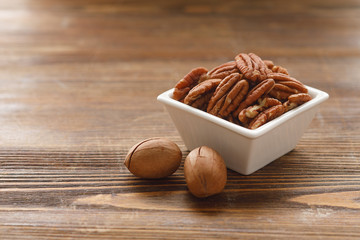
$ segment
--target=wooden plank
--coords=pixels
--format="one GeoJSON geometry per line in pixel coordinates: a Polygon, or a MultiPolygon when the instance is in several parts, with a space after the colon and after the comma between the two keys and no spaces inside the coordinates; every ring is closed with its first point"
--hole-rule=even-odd
{"type": "Polygon", "coordinates": [[[0,233],[1,239],[265,239],[359,239],[360,160],[360,80],[360,46],[360,4],[356,1],[263,1],[151,1],[138,1],[134,2],[107,0],[54,1],[15,0],[0,2],[0,233]],[[183,163],[175,174],[167,179],[147,180],[136,178],[122,164],[129,148],[138,141],[151,137],[167,137],[178,144],[183,153],[183,161],[188,152],[166,111],[156,100],[157,95],[170,88],[192,68],[202,66],[210,69],[232,59],[238,52],[254,52],[261,56],[287,68],[292,75],[306,84],[330,93],[330,99],[321,106],[316,116],[294,150],[253,174],[246,177],[228,169],[228,181],[223,193],[206,199],[196,199],[187,190],[183,172],[183,163]]]}

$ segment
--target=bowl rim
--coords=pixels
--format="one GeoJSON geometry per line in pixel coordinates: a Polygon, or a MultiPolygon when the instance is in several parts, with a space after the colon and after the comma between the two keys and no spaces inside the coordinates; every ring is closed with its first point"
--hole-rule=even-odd
{"type": "Polygon", "coordinates": [[[279,126],[285,122],[310,109],[318,105],[328,99],[329,95],[325,92],[315,88],[311,87],[305,85],[308,90],[308,93],[312,96],[311,100],[283,114],[277,118],[255,129],[249,129],[236,124],[230,122],[226,120],[185,104],[172,98],[174,88],[168,90],[158,95],[157,100],[165,105],[168,105],[177,109],[187,112],[191,114],[207,120],[215,124],[230,130],[234,132],[249,138],[257,138],[263,135],[273,129],[279,126]]]}

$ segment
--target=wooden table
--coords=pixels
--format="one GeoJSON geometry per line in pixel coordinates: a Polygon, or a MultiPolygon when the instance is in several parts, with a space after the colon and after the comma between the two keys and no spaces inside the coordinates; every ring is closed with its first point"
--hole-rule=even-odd
{"type": "Polygon", "coordinates": [[[360,78],[360,6],[358,1],[281,1],[141,1],[87,0],[75,1],[18,0],[0,2],[0,239],[168,239],[360,239],[360,233],[360,78]],[[170,118],[162,106],[156,100],[157,95],[170,88],[191,69],[198,66],[211,68],[231,59],[239,52],[254,52],[265,59],[270,59],[287,68],[292,75],[306,84],[329,93],[330,99],[321,106],[318,113],[294,150],[251,175],[246,177],[228,169],[228,183],[221,194],[205,199],[197,199],[188,192],[184,179],[183,166],[171,177],[161,180],[143,180],[135,177],[122,165],[128,149],[138,141],[151,137],[167,137],[179,145],[185,158],[188,152],[170,118]]]}

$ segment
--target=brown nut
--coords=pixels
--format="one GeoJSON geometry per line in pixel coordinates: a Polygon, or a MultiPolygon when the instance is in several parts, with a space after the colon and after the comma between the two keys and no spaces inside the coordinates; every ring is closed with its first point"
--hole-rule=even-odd
{"type": "Polygon", "coordinates": [[[228,93],[233,87],[241,78],[243,76],[238,73],[233,73],[228,76],[221,81],[218,85],[213,95],[210,100],[206,111],[214,115],[218,115],[218,113],[223,104],[228,93]]]}
{"type": "Polygon", "coordinates": [[[283,104],[278,100],[274,98],[266,97],[264,98],[262,98],[258,99],[258,104],[252,105],[244,109],[239,113],[238,118],[241,123],[245,126],[249,126],[248,125],[252,119],[253,119],[261,112],[271,107],[283,104]]]}
{"type": "Polygon", "coordinates": [[[201,78],[206,75],[208,71],[207,69],[202,67],[198,67],[193,69],[179,81],[177,83],[174,88],[173,94],[173,98],[176,100],[182,100],[194,86],[196,86],[201,78]]]}
{"type": "Polygon", "coordinates": [[[248,127],[251,129],[255,129],[272,120],[278,117],[284,113],[285,111],[285,107],[282,105],[276,105],[267,109],[256,116],[250,123],[248,127]]]}
{"type": "Polygon", "coordinates": [[[248,92],[249,87],[249,83],[245,80],[243,79],[235,84],[232,88],[227,95],[223,105],[219,112],[220,116],[226,116],[228,117],[232,111],[236,109],[240,103],[245,97],[248,92]]]}
{"type": "Polygon", "coordinates": [[[308,90],[307,89],[302,83],[294,79],[295,80],[281,80],[277,82],[275,81],[276,82],[274,88],[270,92],[269,94],[274,97],[282,101],[286,101],[290,95],[296,94],[299,93],[307,93],[308,90]]]}
{"type": "Polygon", "coordinates": [[[299,94],[294,94],[289,96],[288,99],[283,105],[285,107],[285,111],[288,111],[295,108],[300,105],[301,105],[306,102],[310,101],[312,98],[309,94],[305,93],[297,93],[299,94]]]}
{"type": "Polygon", "coordinates": [[[248,54],[252,60],[254,65],[258,70],[260,73],[258,80],[262,81],[268,78],[267,75],[272,72],[271,71],[264,62],[259,56],[253,53],[250,53],[248,54]]]}
{"type": "Polygon", "coordinates": [[[281,66],[274,66],[271,68],[272,72],[280,73],[284,74],[289,75],[289,74],[286,68],[285,68],[281,66]]]}
{"type": "Polygon", "coordinates": [[[274,65],[273,61],[269,60],[263,60],[263,61],[268,68],[271,69],[275,66],[274,65]]]}
{"type": "Polygon", "coordinates": [[[223,79],[233,73],[238,73],[239,71],[238,69],[235,61],[230,61],[232,62],[228,62],[214,68],[207,73],[210,79],[216,78],[217,79],[223,79]]]}
{"type": "Polygon", "coordinates": [[[213,93],[221,81],[221,79],[210,79],[200,83],[191,89],[187,95],[184,99],[184,103],[191,106],[201,109],[205,104],[205,108],[206,107],[213,93]]]}
{"type": "Polygon", "coordinates": [[[295,89],[280,83],[275,83],[274,87],[273,88],[269,93],[269,95],[281,101],[286,101],[290,95],[298,93],[299,92],[295,89]]]}
{"type": "Polygon", "coordinates": [[[271,91],[275,84],[274,80],[272,79],[266,79],[255,86],[247,95],[244,101],[242,101],[234,112],[233,115],[237,117],[238,117],[238,114],[245,108],[249,106],[255,102],[262,96],[266,95],[271,91]]]}
{"type": "Polygon", "coordinates": [[[145,140],[134,145],[129,151],[125,159],[124,163],[131,173],[138,177],[144,178],[153,179],[163,178],[171,175],[179,168],[181,161],[182,157],[182,153],[178,146],[173,142],[165,138],[150,138],[145,140]]]}
{"type": "Polygon", "coordinates": [[[227,171],[226,166],[222,157],[216,151],[211,148],[206,146],[202,146],[191,151],[188,155],[185,160],[184,167],[184,173],[187,185],[190,192],[195,196],[201,198],[210,196],[222,192],[226,184],[227,178],[227,171]]]}
{"type": "Polygon", "coordinates": [[[256,81],[260,76],[260,73],[258,69],[257,70],[258,66],[254,62],[249,55],[244,53],[241,53],[236,56],[235,57],[235,61],[239,70],[244,76],[247,80],[248,79],[252,81],[256,81]]]}

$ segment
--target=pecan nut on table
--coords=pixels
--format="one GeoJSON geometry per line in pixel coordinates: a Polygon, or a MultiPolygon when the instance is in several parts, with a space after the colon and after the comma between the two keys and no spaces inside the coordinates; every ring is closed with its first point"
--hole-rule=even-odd
{"type": "Polygon", "coordinates": [[[271,60],[263,60],[254,53],[241,53],[236,56],[234,60],[220,65],[209,71],[203,67],[198,67],[193,69],[176,84],[173,93],[173,98],[186,104],[250,129],[255,129],[306,102],[312,99],[303,83],[290,76],[287,70],[281,66],[276,66],[271,60]]]}

